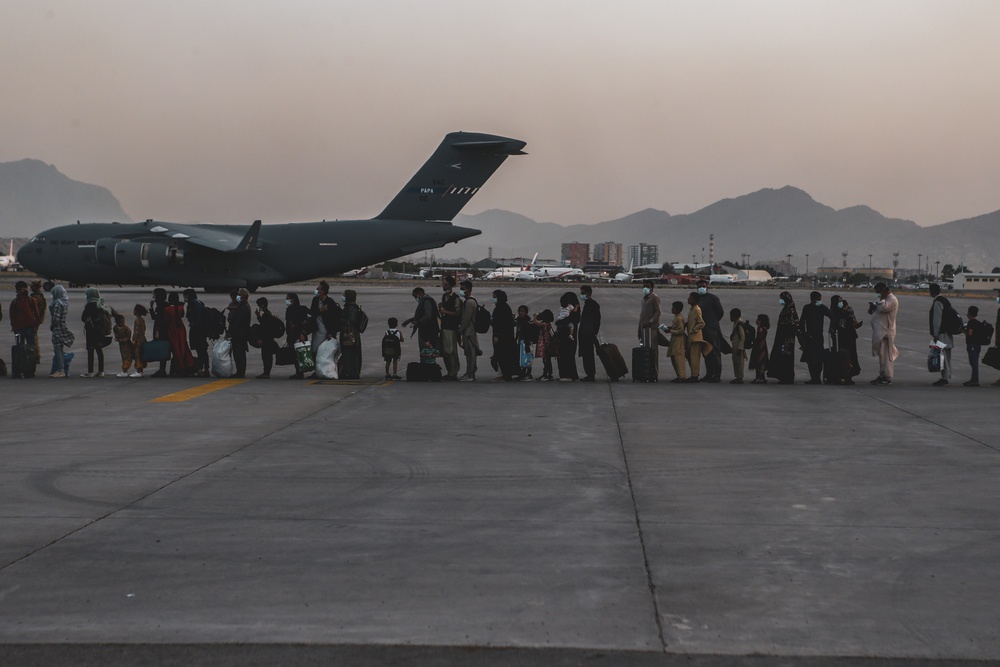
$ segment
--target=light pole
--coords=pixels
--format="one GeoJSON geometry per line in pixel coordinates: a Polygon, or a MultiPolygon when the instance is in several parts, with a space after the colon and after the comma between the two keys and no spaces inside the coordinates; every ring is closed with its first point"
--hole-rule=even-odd
{"type": "Polygon", "coordinates": [[[792,269],[790,261],[792,256],[791,254],[786,254],[786,256],[787,272],[789,276],[792,274],[792,269]]]}
{"type": "Polygon", "coordinates": [[[892,280],[895,282],[897,278],[897,271],[899,263],[899,251],[895,251],[893,254],[893,271],[892,280]]]}
{"type": "Polygon", "coordinates": [[[922,259],[923,255],[922,253],[918,253],[918,274],[920,273],[923,267],[922,266],[922,259]]]}
{"type": "Polygon", "coordinates": [[[809,271],[809,255],[807,252],[805,255],[806,264],[805,275],[807,275],[808,277],[809,271]]]}
{"type": "Polygon", "coordinates": [[[940,279],[940,261],[936,259],[935,264],[936,269],[935,272],[935,277],[936,279],[940,279]]]}
{"type": "Polygon", "coordinates": [[[869,257],[869,282],[871,282],[872,276],[872,256],[873,256],[870,252],[869,257]]]}

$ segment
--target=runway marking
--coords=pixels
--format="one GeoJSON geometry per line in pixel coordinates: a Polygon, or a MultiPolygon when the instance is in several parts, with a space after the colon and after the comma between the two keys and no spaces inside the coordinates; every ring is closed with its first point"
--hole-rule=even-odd
{"type": "Polygon", "coordinates": [[[222,379],[188,389],[163,396],[152,400],[149,402],[160,402],[171,403],[182,402],[197,398],[213,392],[246,382],[246,379],[222,379]]]}

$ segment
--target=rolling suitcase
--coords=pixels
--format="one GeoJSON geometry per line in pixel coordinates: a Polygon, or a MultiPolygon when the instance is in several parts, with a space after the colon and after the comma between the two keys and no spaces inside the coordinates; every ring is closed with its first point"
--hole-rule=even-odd
{"type": "Polygon", "coordinates": [[[632,349],[632,376],[633,382],[657,382],[656,355],[657,348],[642,346],[632,349]]]}
{"type": "Polygon", "coordinates": [[[21,336],[15,336],[15,345],[12,346],[11,353],[12,362],[11,365],[11,376],[14,378],[31,378],[35,376],[36,358],[36,352],[33,345],[29,345],[21,336]]]}
{"type": "Polygon", "coordinates": [[[823,350],[823,379],[826,384],[842,384],[853,376],[851,367],[852,365],[847,350],[840,349],[838,338],[836,332],[831,335],[831,347],[823,350]]]}
{"type": "Polygon", "coordinates": [[[436,363],[432,364],[417,362],[411,362],[407,364],[406,375],[406,381],[411,382],[442,382],[442,377],[441,368],[436,363]]]}
{"type": "Polygon", "coordinates": [[[611,381],[617,381],[628,374],[628,368],[621,354],[617,345],[610,343],[598,344],[597,355],[611,381]]]}

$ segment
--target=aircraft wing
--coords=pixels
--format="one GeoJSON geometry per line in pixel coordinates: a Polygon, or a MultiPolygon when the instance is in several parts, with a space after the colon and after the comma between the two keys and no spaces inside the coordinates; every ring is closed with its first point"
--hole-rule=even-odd
{"type": "Polygon", "coordinates": [[[240,234],[239,228],[229,229],[225,226],[201,225],[190,225],[150,221],[145,222],[150,232],[170,239],[183,240],[190,243],[223,252],[244,252],[256,246],[260,234],[261,220],[256,220],[245,233],[240,234]]]}

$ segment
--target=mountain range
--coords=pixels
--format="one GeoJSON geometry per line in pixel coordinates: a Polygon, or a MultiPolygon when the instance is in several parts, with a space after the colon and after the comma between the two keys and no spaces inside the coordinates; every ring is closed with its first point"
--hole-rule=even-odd
{"type": "MultiPolygon", "coordinates": [[[[790,186],[764,189],[738,197],[721,200],[693,213],[673,215],[656,209],[646,209],[618,219],[590,225],[564,225],[536,221],[516,213],[495,209],[472,215],[460,214],[454,223],[481,230],[483,234],[436,251],[436,257],[478,261],[492,251],[493,257],[529,257],[559,258],[562,242],[597,243],[611,241],[623,244],[626,254],[630,245],[645,243],[658,245],[660,261],[683,262],[709,260],[709,237],[714,234],[715,260],[740,262],[748,255],[752,263],[782,261],[790,254],[793,267],[802,272],[809,254],[809,270],[841,264],[846,251],[848,266],[891,267],[895,251],[901,268],[916,268],[919,254],[933,271],[935,262],[968,265],[972,270],[988,272],[1000,264],[1000,211],[929,227],[920,227],[912,221],[890,218],[862,205],[837,210],[816,201],[801,189],[790,186]]],[[[80,220],[90,222],[132,221],[108,189],[71,180],[51,165],[28,159],[0,164],[0,232],[13,236],[30,236],[46,228],[80,220]]]]}

